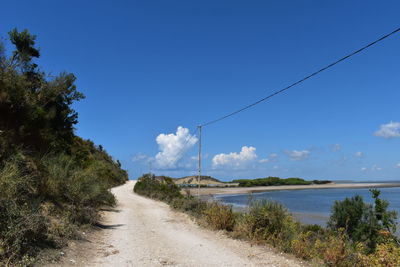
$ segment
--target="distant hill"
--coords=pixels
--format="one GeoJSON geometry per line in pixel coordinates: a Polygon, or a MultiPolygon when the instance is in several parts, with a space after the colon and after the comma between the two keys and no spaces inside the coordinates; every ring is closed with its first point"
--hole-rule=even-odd
{"type": "Polygon", "coordinates": [[[154,176],[155,179],[162,183],[168,183],[173,182],[177,185],[179,186],[186,187],[187,186],[192,187],[199,184],[203,187],[203,186],[216,187],[226,187],[237,186],[240,184],[238,183],[232,183],[222,182],[219,180],[210,176],[201,176],[200,179],[200,183],[198,181],[198,176],[188,176],[180,178],[175,178],[164,176],[154,176]]]}
{"type": "MultiPolygon", "coordinates": [[[[180,178],[175,178],[173,179],[176,184],[199,184],[198,180],[198,176],[188,176],[180,178]]],[[[210,176],[201,176],[200,179],[200,185],[212,185],[210,184],[217,185],[221,185],[225,184],[223,183],[217,179],[210,176]]]]}

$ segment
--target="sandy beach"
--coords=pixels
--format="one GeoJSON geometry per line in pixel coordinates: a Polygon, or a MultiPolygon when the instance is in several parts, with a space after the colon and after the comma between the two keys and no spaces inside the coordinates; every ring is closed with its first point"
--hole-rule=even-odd
{"type": "Polygon", "coordinates": [[[381,188],[396,187],[400,187],[400,183],[354,183],[340,184],[330,183],[332,184],[314,185],[298,185],[276,186],[269,186],[247,187],[236,187],[216,188],[200,188],[199,190],[196,188],[191,188],[190,191],[192,195],[197,195],[198,193],[201,195],[207,195],[236,194],[246,194],[263,192],[281,190],[293,190],[316,189],[321,189],[356,188],[381,188]]]}

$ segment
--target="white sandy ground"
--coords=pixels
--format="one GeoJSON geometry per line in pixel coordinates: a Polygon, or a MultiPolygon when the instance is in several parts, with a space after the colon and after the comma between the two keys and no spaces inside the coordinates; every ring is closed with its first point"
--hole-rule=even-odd
{"type": "Polygon", "coordinates": [[[135,181],[129,181],[124,185],[111,189],[117,198],[118,204],[115,210],[106,211],[102,221],[103,229],[87,235],[87,241],[72,242],[68,248],[63,251],[64,255],[61,262],[46,266],[116,266],[120,267],[129,266],[292,266],[306,266],[306,264],[292,257],[285,255],[263,246],[256,246],[244,241],[235,240],[227,237],[221,232],[217,232],[201,228],[186,215],[172,210],[164,203],[148,199],[135,194],[132,191],[135,181]]]}

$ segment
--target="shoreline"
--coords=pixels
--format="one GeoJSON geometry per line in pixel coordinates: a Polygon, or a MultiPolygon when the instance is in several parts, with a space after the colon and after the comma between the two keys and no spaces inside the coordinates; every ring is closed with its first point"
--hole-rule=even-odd
{"type": "Polygon", "coordinates": [[[202,196],[209,195],[231,195],[248,194],[266,192],[270,191],[289,190],[295,190],[318,189],[348,189],[371,188],[383,188],[400,187],[400,183],[358,183],[340,184],[330,183],[332,184],[316,185],[294,185],[272,186],[243,187],[233,187],[219,188],[215,187],[211,188],[199,188],[201,189],[193,188],[189,189],[190,193],[194,196],[198,194],[202,196]]]}

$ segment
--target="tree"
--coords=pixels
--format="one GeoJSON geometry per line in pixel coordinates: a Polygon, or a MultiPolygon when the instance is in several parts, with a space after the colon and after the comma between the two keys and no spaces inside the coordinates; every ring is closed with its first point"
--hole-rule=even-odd
{"type": "Polygon", "coordinates": [[[388,211],[389,203],[388,201],[379,198],[380,194],[380,190],[374,189],[370,189],[370,191],[375,202],[374,208],[375,214],[376,219],[379,224],[380,231],[381,230],[385,230],[391,233],[395,233],[396,231],[396,226],[397,212],[395,211],[388,211]]]}
{"type": "Polygon", "coordinates": [[[362,230],[368,225],[369,217],[368,215],[371,213],[372,207],[370,204],[364,203],[362,196],[357,195],[351,198],[346,198],[342,201],[335,201],[335,202],[332,208],[332,214],[328,223],[328,227],[334,230],[339,230],[337,229],[343,228],[349,237],[354,240],[361,240],[362,230]]]}
{"type": "Polygon", "coordinates": [[[389,203],[386,201],[379,198],[380,191],[375,189],[370,190],[375,201],[374,205],[369,204],[364,202],[362,197],[358,195],[351,198],[347,198],[342,201],[335,201],[335,202],[332,208],[332,214],[328,222],[328,228],[336,231],[342,228],[344,229],[349,238],[355,242],[364,242],[369,250],[371,252],[375,250],[377,244],[381,242],[382,231],[387,231],[385,232],[394,237],[396,229],[396,220],[397,216],[396,212],[387,210],[389,203]]]}
{"type": "Polygon", "coordinates": [[[21,32],[17,32],[19,31],[15,28],[9,32],[9,36],[11,43],[15,46],[16,50],[12,53],[11,63],[15,63],[20,65],[22,67],[32,69],[38,66],[35,64],[30,64],[33,57],[37,58],[40,57],[39,49],[34,47],[35,43],[36,37],[35,35],[31,35],[27,29],[26,29],[21,32]]]}
{"type": "Polygon", "coordinates": [[[39,49],[35,47],[36,36],[31,34],[26,30],[20,32],[14,28],[9,34],[9,38],[15,49],[11,54],[10,58],[6,58],[4,49],[0,46],[0,121],[1,138],[0,143],[0,160],[7,154],[13,154],[13,149],[20,148],[41,153],[45,153],[50,150],[67,150],[74,136],[74,126],[77,122],[78,114],[72,107],[73,103],[83,98],[83,94],[77,91],[75,84],[75,75],[68,73],[63,73],[52,79],[48,79],[45,73],[38,70],[37,66],[32,60],[40,56],[39,49]]]}

